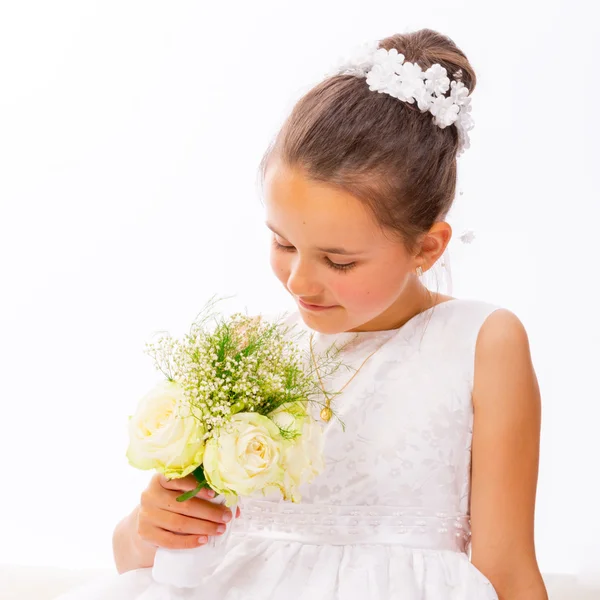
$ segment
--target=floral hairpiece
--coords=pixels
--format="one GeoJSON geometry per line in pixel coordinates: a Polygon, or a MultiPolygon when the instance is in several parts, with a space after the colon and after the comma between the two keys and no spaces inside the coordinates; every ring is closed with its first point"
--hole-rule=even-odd
{"type": "Polygon", "coordinates": [[[460,241],[465,244],[469,244],[472,243],[475,238],[475,232],[470,229],[466,229],[459,237],[460,241]]]}
{"type": "MultiPolygon", "coordinates": [[[[447,76],[447,70],[438,63],[434,64],[424,72],[418,63],[405,62],[405,56],[394,49],[388,50],[379,48],[379,41],[364,44],[356,48],[349,57],[341,60],[337,68],[327,75],[331,76],[348,74],[360,77],[365,77],[370,90],[388,94],[402,101],[412,104],[416,101],[421,112],[431,112],[434,123],[442,129],[453,124],[457,127],[459,135],[459,145],[458,156],[471,146],[468,133],[474,126],[471,111],[469,91],[461,81],[451,81],[447,76]],[[444,95],[450,88],[450,96],[444,95]]],[[[453,76],[456,80],[463,76],[460,69],[453,76]]]]}

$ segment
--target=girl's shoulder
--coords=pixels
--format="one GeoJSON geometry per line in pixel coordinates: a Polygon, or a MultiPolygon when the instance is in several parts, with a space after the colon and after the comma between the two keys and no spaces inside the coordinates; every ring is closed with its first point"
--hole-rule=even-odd
{"type": "Polygon", "coordinates": [[[464,323],[469,322],[481,326],[490,314],[504,307],[499,304],[479,299],[467,298],[454,298],[446,303],[440,304],[434,307],[434,311],[447,304],[450,319],[459,322],[464,323]]]}
{"type": "Polygon", "coordinates": [[[430,336],[439,338],[438,342],[444,342],[451,346],[457,343],[465,345],[473,351],[480,332],[485,322],[492,313],[505,308],[499,304],[479,299],[465,298],[452,298],[433,307],[431,316],[427,325],[431,328],[430,336]]]}
{"type": "Polygon", "coordinates": [[[517,316],[504,306],[498,303],[477,299],[461,298],[435,308],[441,309],[428,325],[428,329],[423,345],[431,350],[433,356],[440,358],[464,375],[472,387],[475,376],[476,359],[483,344],[487,346],[494,345],[509,333],[509,328],[504,325],[518,320],[517,316]]]}

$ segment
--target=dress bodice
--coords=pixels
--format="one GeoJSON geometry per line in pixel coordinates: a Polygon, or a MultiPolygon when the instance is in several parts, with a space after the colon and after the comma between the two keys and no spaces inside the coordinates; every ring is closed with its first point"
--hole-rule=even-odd
{"type": "MultiPolygon", "coordinates": [[[[304,487],[301,504],[251,500],[246,502],[241,525],[249,532],[271,534],[277,531],[286,538],[319,543],[396,543],[412,547],[466,551],[470,538],[469,513],[470,467],[473,412],[471,400],[476,339],[483,321],[497,306],[477,300],[454,299],[437,305],[415,316],[397,330],[370,332],[314,335],[314,351],[321,352],[333,344],[344,347],[339,359],[355,370],[370,353],[379,348],[340,395],[334,397],[333,406],[337,415],[324,426],[326,469],[312,484],[304,487]]],[[[325,383],[329,392],[341,389],[354,372],[342,368],[325,383]]],[[[288,316],[288,324],[310,333],[297,314],[288,316]]]]}

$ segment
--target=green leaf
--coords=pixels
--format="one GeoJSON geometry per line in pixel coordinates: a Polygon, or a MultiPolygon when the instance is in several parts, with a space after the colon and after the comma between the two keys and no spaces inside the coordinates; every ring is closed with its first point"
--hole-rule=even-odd
{"type": "Polygon", "coordinates": [[[206,482],[206,479],[203,468],[203,465],[199,465],[192,473],[198,482],[206,482]]]}

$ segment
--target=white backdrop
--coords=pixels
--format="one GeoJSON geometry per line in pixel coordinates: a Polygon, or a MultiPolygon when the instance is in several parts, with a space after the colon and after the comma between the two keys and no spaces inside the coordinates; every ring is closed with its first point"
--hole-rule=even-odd
{"type": "Polygon", "coordinates": [[[473,102],[472,148],[460,160],[461,189],[452,223],[475,230],[477,238],[470,247],[452,243],[453,296],[486,299],[512,309],[526,325],[545,404],[537,524],[538,555],[544,572],[600,572],[600,530],[598,477],[600,401],[597,380],[600,344],[598,234],[600,203],[597,101],[600,91],[597,67],[600,31],[586,0],[503,2],[502,9],[474,0],[412,2],[372,0],[218,2],[105,0],[23,1],[0,4],[0,394],[0,459],[3,465],[0,487],[0,563],[70,566],[111,566],[111,529],[134,506],[149,476],[126,465],[126,419],[140,396],[159,379],[142,344],[159,328],[180,335],[212,293],[237,294],[232,306],[265,312],[291,306],[268,266],[268,237],[256,184],[260,156],[295,100],[327,71],[336,58],[357,42],[429,26],[450,35],[471,59],[479,79],[473,102]]]}

